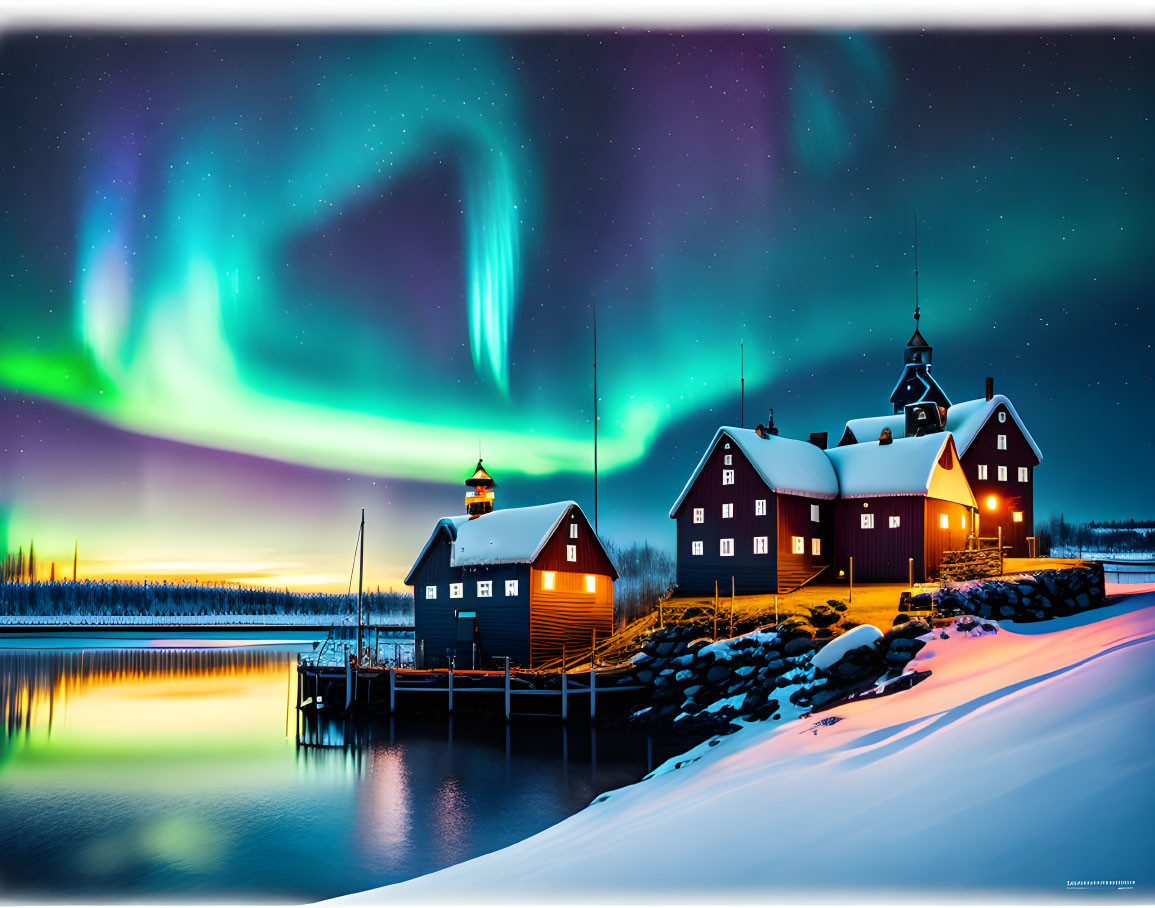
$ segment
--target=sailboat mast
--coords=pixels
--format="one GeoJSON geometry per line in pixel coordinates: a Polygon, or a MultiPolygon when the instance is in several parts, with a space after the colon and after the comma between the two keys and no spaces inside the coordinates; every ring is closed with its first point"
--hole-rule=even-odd
{"type": "Polygon", "coordinates": [[[359,556],[359,566],[357,612],[358,616],[357,648],[358,660],[360,660],[362,649],[362,608],[364,541],[365,513],[364,507],[362,508],[359,538],[360,551],[359,556]]]}

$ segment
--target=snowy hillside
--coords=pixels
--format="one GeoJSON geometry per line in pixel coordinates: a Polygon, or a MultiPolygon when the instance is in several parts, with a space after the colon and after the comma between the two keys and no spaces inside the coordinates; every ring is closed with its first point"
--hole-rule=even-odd
{"type": "Polygon", "coordinates": [[[958,632],[930,641],[907,670],[932,670],[932,676],[911,690],[784,723],[757,722],[730,736],[707,742],[651,778],[602,798],[574,817],[514,846],[409,882],[349,897],[358,902],[544,903],[619,900],[719,902],[778,900],[921,901],[1028,897],[1046,902],[1085,897],[1088,880],[1101,897],[1150,902],[1155,891],[1149,874],[1155,839],[1155,593],[1145,593],[1093,612],[974,637],[958,632]],[[1136,881],[1130,888],[1101,884],[1105,881],[1136,881]]]}

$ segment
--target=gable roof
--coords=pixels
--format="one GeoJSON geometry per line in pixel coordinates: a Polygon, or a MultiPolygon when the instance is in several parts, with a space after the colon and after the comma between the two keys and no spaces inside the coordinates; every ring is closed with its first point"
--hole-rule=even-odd
{"type": "Polygon", "coordinates": [[[719,428],[672,508],[669,516],[674,517],[723,434],[730,439],[747,459],[770,489],[776,492],[822,499],[832,499],[838,496],[838,483],[833,468],[822,450],[810,442],[773,435],[761,439],[753,430],[724,426],[719,428]]]}
{"type": "MultiPolygon", "coordinates": [[[[841,498],[856,498],[882,496],[926,495],[930,490],[934,473],[945,448],[954,444],[951,433],[941,432],[917,437],[897,438],[889,444],[883,445],[875,441],[833,448],[825,452],[837,473],[841,498]]],[[[975,503],[967,485],[968,501],[959,502],[973,507],[975,503]]]]}
{"type": "MultiPolygon", "coordinates": [[[[947,409],[945,430],[953,434],[958,452],[962,456],[973,442],[982,428],[991,417],[1000,404],[1004,405],[1037,457],[1042,461],[1042,454],[1011,402],[1005,395],[995,394],[989,402],[984,398],[956,403],[947,409]]],[[[905,414],[892,414],[883,416],[860,418],[847,421],[845,428],[850,430],[858,443],[875,442],[884,427],[890,427],[896,439],[905,432],[905,414]]]]}
{"type": "MultiPolygon", "coordinates": [[[[450,544],[450,567],[459,567],[514,563],[533,563],[572,507],[584,515],[574,501],[563,501],[543,505],[495,510],[470,520],[468,515],[445,517],[439,520],[404,581],[408,586],[414,573],[440,533],[444,532],[450,544]]],[[[619,574],[595,533],[594,538],[610,563],[615,580],[619,574]]]]}

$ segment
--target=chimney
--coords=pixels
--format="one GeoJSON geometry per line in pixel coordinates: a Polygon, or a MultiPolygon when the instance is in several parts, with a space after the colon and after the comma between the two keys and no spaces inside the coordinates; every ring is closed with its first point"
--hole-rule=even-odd
{"type": "Polygon", "coordinates": [[[828,432],[812,432],[809,439],[812,444],[823,450],[826,449],[828,441],[828,432]]]}
{"type": "Polygon", "coordinates": [[[881,431],[879,439],[879,445],[890,445],[893,441],[893,435],[891,429],[888,427],[884,427],[881,431]]]}
{"type": "Polygon", "coordinates": [[[986,400],[991,401],[994,394],[994,377],[986,377],[985,384],[986,382],[986,400]]]}
{"type": "Polygon", "coordinates": [[[773,408],[771,408],[769,412],[769,416],[766,431],[769,435],[778,435],[779,431],[774,424],[773,408]]]}

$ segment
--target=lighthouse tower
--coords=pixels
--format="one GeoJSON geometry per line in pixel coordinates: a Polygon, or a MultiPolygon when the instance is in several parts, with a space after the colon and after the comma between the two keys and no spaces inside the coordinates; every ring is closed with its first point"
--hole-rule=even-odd
{"type": "Polygon", "coordinates": [[[464,482],[469,488],[465,496],[466,511],[471,520],[476,518],[493,510],[494,490],[496,483],[483,467],[481,458],[478,460],[474,473],[464,482]]]}

